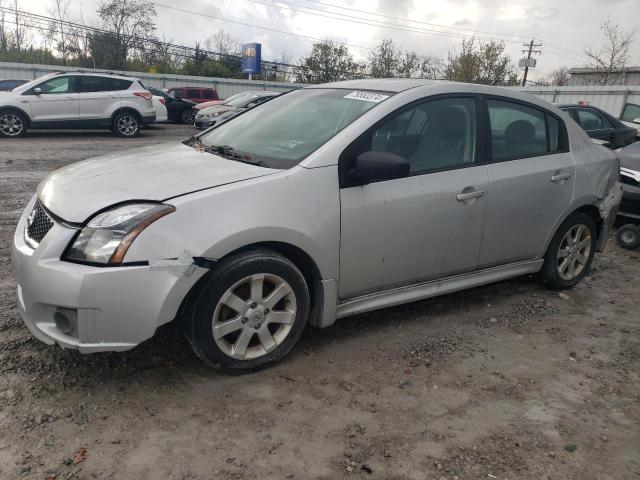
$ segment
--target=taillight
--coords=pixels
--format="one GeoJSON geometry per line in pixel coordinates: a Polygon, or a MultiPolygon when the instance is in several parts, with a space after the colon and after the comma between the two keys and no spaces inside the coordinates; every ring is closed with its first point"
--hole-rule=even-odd
{"type": "Polygon", "coordinates": [[[166,101],[164,97],[160,97],[159,100],[161,104],[165,105],[166,101]]]}
{"type": "Polygon", "coordinates": [[[144,98],[146,100],[151,101],[152,99],[152,95],[150,92],[146,91],[144,92],[133,92],[134,95],[140,97],[144,98]]]}

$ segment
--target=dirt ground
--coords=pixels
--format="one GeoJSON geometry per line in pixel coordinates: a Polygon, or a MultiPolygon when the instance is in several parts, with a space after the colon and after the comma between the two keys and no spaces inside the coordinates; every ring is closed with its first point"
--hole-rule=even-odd
{"type": "Polygon", "coordinates": [[[355,477],[378,479],[544,479],[611,480],[640,479],[640,252],[625,252],[610,241],[608,252],[597,257],[592,271],[579,287],[562,295],[544,289],[532,278],[523,278],[341,321],[325,331],[309,329],[290,356],[273,368],[247,376],[225,376],[204,368],[172,326],[163,329],[151,340],[128,353],[83,355],[35,341],[19,319],[10,267],[11,240],[18,217],[38,183],[50,170],[100,153],[185,137],[194,131],[189,127],[170,125],[148,130],[137,140],[118,140],[108,132],[44,132],[19,140],[0,140],[0,479],[42,479],[337,479],[355,477]]]}

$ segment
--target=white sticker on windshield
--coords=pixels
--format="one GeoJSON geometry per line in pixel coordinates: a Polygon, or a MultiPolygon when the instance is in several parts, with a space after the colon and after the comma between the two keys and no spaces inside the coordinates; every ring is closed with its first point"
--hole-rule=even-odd
{"type": "Polygon", "coordinates": [[[343,98],[352,99],[371,102],[378,103],[390,97],[389,95],[385,95],[377,93],[364,91],[354,91],[344,96],[343,98]]]}

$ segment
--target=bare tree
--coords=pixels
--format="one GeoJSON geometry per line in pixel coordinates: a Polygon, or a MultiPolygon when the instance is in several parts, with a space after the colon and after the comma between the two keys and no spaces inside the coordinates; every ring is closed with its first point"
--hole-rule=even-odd
{"type": "Polygon", "coordinates": [[[612,23],[610,19],[606,19],[601,26],[601,30],[604,36],[604,42],[598,51],[588,48],[585,50],[585,54],[591,59],[591,63],[590,67],[594,69],[595,74],[595,83],[602,85],[609,85],[618,83],[624,75],[631,56],[630,48],[634,40],[635,31],[622,31],[619,25],[612,23]]]}
{"type": "Polygon", "coordinates": [[[441,70],[441,61],[437,57],[421,55],[415,52],[408,51],[404,51],[389,38],[380,42],[374,50],[370,52],[368,59],[368,65],[369,75],[375,78],[389,78],[393,77],[408,78],[436,78],[439,74],[441,70]]]}
{"type": "Polygon", "coordinates": [[[220,30],[205,40],[205,45],[206,49],[220,54],[224,56],[228,55],[239,56],[241,53],[241,42],[231,35],[223,30],[220,30]]]}
{"type": "Polygon", "coordinates": [[[536,83],[549,86],[564,86],[568,85],[570,77],[569,69],[565,66],[564,66],[550,72],[536,83]]]}
{"type": "Polygon", "coordinates": [[[51,23],[46,36],[53,41],[55,49],[60,53],[63,65],[66,65],[69,52],[72,47],[70,40],[73,36],[75,32],[70,32],[67,22],[70,22],[69,11],[69,5],[71,0],[53,0],[53,6],[48,9],[50,16],[55,19],[51,23]]]}
{"type": "Polygon", "coordinates": [[[12,38],[12,47],[18,51],[24,50],[28,48],[31,42],[32,34],[28,29],[26,25],[22,23],[20,12],[19,0],[14,0],[12,7],[14,11],[15,24],[14,26],[12,38]]]}

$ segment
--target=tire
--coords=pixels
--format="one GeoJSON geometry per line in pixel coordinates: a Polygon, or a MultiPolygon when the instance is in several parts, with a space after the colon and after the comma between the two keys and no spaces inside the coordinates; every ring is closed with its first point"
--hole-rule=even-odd
{"type": "Polygon", "coordinates": [[[7,138],[18,138],[23,136],[26,134],[27,130],[28,121],[25,115],[19,112],[12,110],[5,110],[0,112],[0,136],[7,138]]]}
{"type": "Polygon", "coordinates": [[[271,365],[286,355],[298,341],[306,325],[310,304],[308,288],[303,275],[295,265],[283,256],[269,250],[256,250],[236,255],[223,260],[210,272],[185,314],[186,334],[196,355],[208,365],[228,373],[245,373],[271,365]]]}
{"type": "Polygon", "coordinates": [[[597,237],[597,233],[595,224],[591,217],[583,213],[579,213],[571,216],[559,227],[550,244],[546,253],[541,273],[543,283],[550,288],[557,289],[566,289],[571,288],[578,284],[589,271],[595,252],[597,237]],[[577,241],[572,246],[571,241],[577,241]]]}
{"type": "Polygon", "coordinates": [[[617,229],[616,235],[616,240],[619,246],[626,249],[635,249],[640,247],[640,228],[634,225],[630,224],[626,224],[617,229]]]}
{"type": "Polygon", "coordinates": [[[184,110],[181,115],[181,122],[184,124],[193,124],[195,119],[195,115],[192,108],[187,110],[184,110]]]}
{"type": "Polygon", "coordinates": [[[125,138],[131,138],[136,136],[140,133],[141,127],[141,123],[139,117],[132,112],[125,111],[119,113],[114,117],[112,127],[113,130],[116,135],[125,138]]]}

